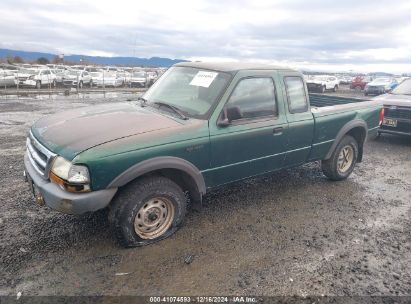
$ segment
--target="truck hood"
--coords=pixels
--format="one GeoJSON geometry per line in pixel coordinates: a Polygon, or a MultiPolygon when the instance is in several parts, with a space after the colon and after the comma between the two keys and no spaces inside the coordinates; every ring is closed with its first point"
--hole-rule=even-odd
{"type": "Polygon", "coordinates": [[[375,97],[373,100],[377,101],[385,105],[411,107],[411,96],[409,95],[403,95],[389,94],[386,94],[375,97]]]}
{"type": "Polygon", "coordinates": [[[176,127],[181,125],[181,123],[167,116],[154,112],[152,108],[147,107],[143,108],[137,104],[131,103],[116,103],[82,108],[63,112],[45,117],[39,120],[33,125],[31,130],[34,136],[46,147],[51,151],[64,157],[71,161],[75,156],[84,151],[93,147],[122,138],[149,132],[176,127]]]}

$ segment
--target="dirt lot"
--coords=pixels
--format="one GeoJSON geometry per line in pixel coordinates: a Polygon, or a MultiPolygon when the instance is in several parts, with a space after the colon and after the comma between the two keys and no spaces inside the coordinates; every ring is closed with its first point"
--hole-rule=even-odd
{"type": "Polygon", "coordinates": [[[271,176],[245,181],[206,195],[203,213],[190,212],[183,227],[171,238],[147,247],[131,249],[121,249],[112,237],[104,211],[78,217],[61,214],[35,205],[22,176],[26,133],[30,125],[41,116],[65,109],[91,104],[128,99],[129,95],[114,98],[100,99],[91,98],[29,99],[0,99],[0,263],[0,294],[49,295],[230,295],[238,294],[265,295],[411,295],[411,139],[383,135],[379,140],[366,143],[364,162],[359,165],[348,180],[341,182],[330,182],[322,175],[318,163],[276,173],[271,176]]]}

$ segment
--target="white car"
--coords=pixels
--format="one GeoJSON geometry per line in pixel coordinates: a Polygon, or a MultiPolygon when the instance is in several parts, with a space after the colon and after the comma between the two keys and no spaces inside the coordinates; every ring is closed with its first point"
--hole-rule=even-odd
{"type": "Polygon", "coordinates": [[[0,88],[3,87],[3,88],[8,87],[15,86],[16,84],[16,80],[14,71],[6,70],[0,70],[0,88]]]}
{"type": "Polygon", "coordinates": [[[56,81],[57,85],[61,85],[66,74],[67,74],[67,70],[63,69],[59,69],[55,68],[56,69],[51,69],[52,73],[56,76],[56,81]]]}
{"type": "Polygon", "coordinates": [[[158,79],[158,75],[157,72],[147,72],[148,80],[148,85],[150,86],[158,79]]]}
{"type": "Polygon", "coordinates": [[[20,70],[15,74],[17,79],[20,86],[25,86],[34,87],[38,89],[45,85],[56,87],[56,76],[51,70],[47,68],[48,69],[24,69],[20,70]]]}
{"type": "Polygon", "coordinates": [[[136,86],[137,87],[147,87],[149,83],[147,73],[144,71],[137,71],[139,72],[134,72],[131,74],[130,83],[130,87],[136,86]]]}
{"type": "Polygon", "coordinates": [[[309,91],[315,91],[323,93],[327,90],[331,90],[335,92],[338,90],[339,86],[339,80],[334,76],[330,76],[323,75],[319,76],[316,76],[309,80],[307,80],[307,87],[309,91]]]}
{"type": "Polygon", "coordinates": [[[124,81],[122,77],[117,75],[117,73],[112,72],[108,72],[102,71],[104,72],[97,72],[93,73],[93,82],[96,86],[101,87],[108,87],[106,86],[115,87],[119,87],[123,85],[124,81]]]}
{"type": "Polygon", "coordinates": [[[75,70],[69,70],[66,74],[63,79],[63,85],[65,86],[83,88],[84,85],[87,85],[91,87],[93,83],[92,77],[89,72],[85,71],[75,70]]]}

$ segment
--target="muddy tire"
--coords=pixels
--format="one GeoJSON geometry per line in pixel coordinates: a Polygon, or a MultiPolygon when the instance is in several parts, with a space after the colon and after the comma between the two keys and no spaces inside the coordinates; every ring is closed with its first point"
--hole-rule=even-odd
{"type": "Polygon", "coordinates": [[[345,135],[339,143],[329,159],[327,160],[323,160],[321,164],[323,173],[331,180],[338,181],[346,179],[352,172],[356,164],[358,157],[358,144],[356,140],[351,136],[345,135]]]}
{"type": "Polygon", "coordinates": [[[113,201],[110,207],[109,220],[112,226],[116,237],[120,244],[125,247],[134,247],[147,245],[164,239],[170,236],[178,229],[182,222],[186,213],[187,205],[187,200],[181,188],[175,183],[167,178],[159,176],[137,179],[118,191],[120,191],[113,201]]]}

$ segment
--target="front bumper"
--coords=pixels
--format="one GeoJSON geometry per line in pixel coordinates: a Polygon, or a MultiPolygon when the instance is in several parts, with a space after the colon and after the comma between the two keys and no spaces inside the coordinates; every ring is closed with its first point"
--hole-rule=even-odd
{"type": "Polygon", "coordinates": [[[44,201],[45,205],[55,210],[69,214],[81,214],[94,211],[105,208],[111,201],[117,191],[117,188],[106,189],[84,193],[71,193],[64,190],[58,185],[42,178],[36,171],[30,162],[26,153],[24,157],[25,173],[28,181],[33,183],[37,194],[41,196],[41,201],[44,201]]]}
{"type": "Polygon", "coordinates": [[[365,93],[372,94],[384,94],[386,92],[385,87],[366,87],[365,89],[365,93]]]}
{"type": "Polygon", "coordinates": [[[77,80],[68,80],[66,79],[62,81],[63,85],[66,86],[77,86],[77,80]]]}

